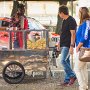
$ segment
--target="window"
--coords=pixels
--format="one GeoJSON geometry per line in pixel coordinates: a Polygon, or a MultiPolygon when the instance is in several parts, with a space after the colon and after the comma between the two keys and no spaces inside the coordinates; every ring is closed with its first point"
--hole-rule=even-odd
{"type": "Polygon", "coordinates": [[[8,27],[9,26],[9,22],[6,21],[2,21],[2,26],[4,27],[8,27]]]}

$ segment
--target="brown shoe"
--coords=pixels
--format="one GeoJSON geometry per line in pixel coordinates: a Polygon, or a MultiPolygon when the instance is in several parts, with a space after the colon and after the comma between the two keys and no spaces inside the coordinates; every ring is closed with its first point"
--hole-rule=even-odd
{"type": "Polygon", "coordinates": [[[70,77],[70,83],[69,81],[68,86],[72,85],[72,83],[73,85],[76,79],[76,77],[72,77],[71,79],[70,77]]]}

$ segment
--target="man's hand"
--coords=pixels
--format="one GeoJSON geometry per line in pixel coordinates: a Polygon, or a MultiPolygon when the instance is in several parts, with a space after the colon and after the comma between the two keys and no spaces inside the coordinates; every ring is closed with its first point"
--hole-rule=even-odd
{"type": "Polygon", "coordinates": [[[57,51],[60,51],[60,42],[57,42],[57,46],[56,44],[57,47],[57,51]]]}
{"type": "Polygon", "coordinates": [[[57,51],[60,51],[60,45],[57,45],[57,51]]]}
{"type": "Polygon", "coordinates": [[[73,54],[73,48],[74,47],[70,46],[69,53],[72,54],[73,54]]]}

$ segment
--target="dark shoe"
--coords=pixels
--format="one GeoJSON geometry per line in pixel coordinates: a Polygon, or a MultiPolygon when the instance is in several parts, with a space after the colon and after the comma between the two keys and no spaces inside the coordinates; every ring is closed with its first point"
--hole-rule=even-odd
{"type": "Polygon", "coordinates": [[[61,86],[66,86],[70,83],[66,82],[64,82],[59,85],[61,86]]]}
{"type": "Polygon", "coordinates": [[[68,86],[72,85],[72,83],[73,85],[76,79],[76,77],[72,77],[71,79],[70,77],[70,80],[68,84],[68,86]]]}

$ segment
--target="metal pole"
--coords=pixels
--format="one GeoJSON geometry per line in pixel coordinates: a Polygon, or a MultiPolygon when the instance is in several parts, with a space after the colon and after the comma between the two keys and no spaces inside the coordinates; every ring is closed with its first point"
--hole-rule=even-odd
{"type": "MultiPolygon", "coordinates": [[[[70,55],[71,63],[71,67],[73,70],[73,54],[70,55]]],[[[73,0],[71,0],[71,14],[73,17],[73,0]]]]}
{"type": "Polygon", "coordinates": [[[26,17],[28,15],[27,12],[27,1],[25,1],[25,11],[26,17]]]}
{"type": "Polygon", "coordinates": [[[71,14],[73,17],[73,0],[71,0],[71,14]]]}

